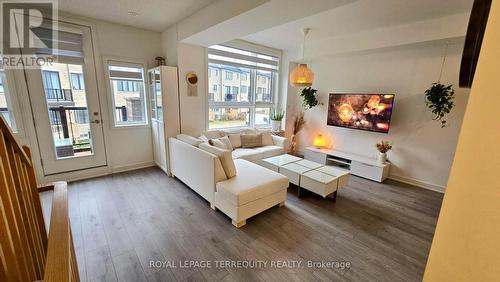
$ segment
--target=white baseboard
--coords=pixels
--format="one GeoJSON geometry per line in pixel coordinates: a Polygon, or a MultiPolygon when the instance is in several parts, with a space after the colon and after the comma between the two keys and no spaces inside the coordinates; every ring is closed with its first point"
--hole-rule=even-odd
{"type": "Polygon", "coordinates": [[[422,188],[430,190],[441,193],[445,193],[445,191],[446,187],[444,186],[422,181],[408,177],[397,175],[390,174],[388,178],[396,181],[408,184],[422,188]]]}
{"type": "Polygon", "coordinates": [[[134,170],[150,167],[155,166],[157,165],[154,162],[150,161],[147,162],[144,162],[132,164],[121,166],[112,167],[111,169],[111,173],[119,173],[134,170]]]}

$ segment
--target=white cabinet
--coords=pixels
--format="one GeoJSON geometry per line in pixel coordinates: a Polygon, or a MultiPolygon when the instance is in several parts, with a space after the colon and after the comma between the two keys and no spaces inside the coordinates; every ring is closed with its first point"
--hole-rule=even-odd
{"type": "Polygon", "coordinates": [[[390,163],[380,164],[377,160],[358,155],[329,149],[319,149],[312,147],[307,147],[304,153],[304,158],[322,164],[336,166],[350,171],[351,174],[379,182],[383,182],[388,176],[390,167],[390,163]]]}
{"type": "Polygon", "coordinates": [[[168,149],[168,137],[174,137],[178,134],[180,129],[179,106],[178,81],[177,67],[161,66],[148,70],[148,79],[151,101],[151,122],[153,145],[154,161],[160,168],[170,175],[168,149]]]}

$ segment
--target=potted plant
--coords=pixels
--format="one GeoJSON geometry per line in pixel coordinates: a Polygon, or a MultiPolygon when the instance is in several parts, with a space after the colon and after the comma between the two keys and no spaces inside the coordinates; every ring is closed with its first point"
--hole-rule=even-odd
{"type": "Polygon", "coordinates": [[[280,131],[281,129],[281,124],[284,117],[285,113],[284,111],[273,111],[270,117],[272,125],[272,130],[275,131],[280,131]]]}
{"type": "Polygon", "coordinates": [[[377,159],[380,164],[385,164],[387,160],[387,152],[391,150],[392,148],[392,146],[389,141],[380,141],[380,142],[376,144],[376,147],[379,152],[377,159]]]}
{"type": "Polygon", "coordinates": [[[300,95],[303,99],[303,107],[306,109],[310,109],[318,105],[322,105],[323,104],[318,101],[316,96],[317,90],[312,88],[313,87],[307,87],[302,90],[300,95]]]}
{"type": "Polygon", "coordinates": [[[425,92],[425,100],[426,104],[435,116],[434,119],[441,122],[441,126],[443,129],[446,125],[446,121],[447,120],[443,119],[446,114],[450,113],[454,105],[454,92],[453,85],[446,86],[438,82],[432,84],[431,88],[427,89],[425,92]]]}

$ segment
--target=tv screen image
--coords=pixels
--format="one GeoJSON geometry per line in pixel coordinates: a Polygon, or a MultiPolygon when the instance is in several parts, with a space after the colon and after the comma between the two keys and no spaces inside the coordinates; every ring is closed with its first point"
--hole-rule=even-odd
{"type": "Polygon", "coordinates": [[[331,93],[329,97],[328,117],[327,124],[331,126],[335,126],[385,133],[389,133],[390,122],[394,100],[394,94],[343,94],[331,93]]]}

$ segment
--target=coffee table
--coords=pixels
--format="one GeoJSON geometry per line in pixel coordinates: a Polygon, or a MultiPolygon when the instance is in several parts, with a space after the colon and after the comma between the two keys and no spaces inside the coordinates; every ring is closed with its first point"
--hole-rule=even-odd
{"type": "Polygon", "coordinates": [[[323,165],[309,160],[305,160],[288,154],[278,156],[264,159],[261,162],[262,166],[282,174],[288,177],[290,182],[298,186],[298,193],[300,198],[300,188],[304,189],[325,197],[332,194],[335,201],[338,189],[346,186],[350,178],[350,174],[348,171],[335,167],[323,165]]]}
{"type": "Polygon", "coordinates": [[[262,159],[260,163],[263,166],[267,168],[276,172],[280,172],[280,167],[287,164],[303,160],[302,158],[298,157],[288,154],[284,154],[282,155],[276,156],[268,158],[262,159]]]}

